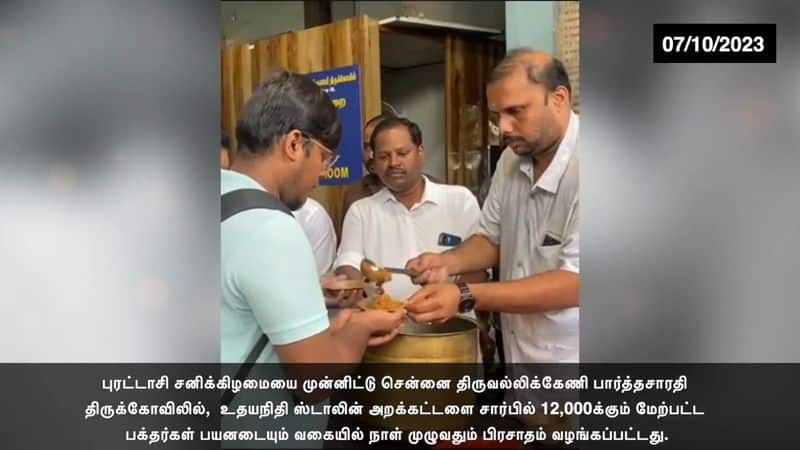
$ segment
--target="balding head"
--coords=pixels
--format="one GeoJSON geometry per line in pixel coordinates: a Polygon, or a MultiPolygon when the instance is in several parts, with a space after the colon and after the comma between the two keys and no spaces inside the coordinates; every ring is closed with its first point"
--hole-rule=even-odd
{"type": "Polygon", "coordinates": [[[510,51],[506,57],[492,71],[487,87],[487,107],[500,131],[503,142],[519,155],[530,155],[547,164],[555,152],[567,128],[571,113],[571,88],[568,77],[562,63],[550,55],[539,51],[525,48],[510,51]]]}
{"type": "Polygon", "coordinates": [[[546,53],[529,48],[518,48],[508,52],[506,56],[492,71],[489,78],[489,83],[493,83],[507,78],[518,70],[524,70],[530,82],[543,85],[551,93],[560,86],[565,87],[571,96],[571,86],[568,75],[561,61],[546,53]]]}

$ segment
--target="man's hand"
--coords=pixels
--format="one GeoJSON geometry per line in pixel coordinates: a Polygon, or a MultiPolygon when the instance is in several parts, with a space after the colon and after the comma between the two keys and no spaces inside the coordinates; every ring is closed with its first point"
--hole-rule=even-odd
{"type": "Polygon", "coordinates": [[[344,309],[337,314],[330,322],[329,327],[330,332],[334,334],[338,332],[345,326],[352,316],[352,314],[356,311],[352,309],[344,309]]]}
{"type": "Polygon", "coordinates": [[[363,298],[363,289],[349,289],[345,290],[339,289],[332,289],[328,287],[334,283],[334,282],[348,279],[347,275],[338,275],[334,276],[324,276],[320,279],[320,283],[323,290],[323,294],[325,299],[326,308],[346,308],[351,306],[363,298]]]}
{"type": "Polygon", "coordinates": [[[456,285],[451,283],[442,283],[438,284],[430,284],[423,287],[409,298],[405,305],[405,309],[413,320],[422,323],[429,322],[441,323],[458,314],[458,308],[461,296],[460,291],[456,285]]]}
{"type": "Polygon", "coordinates": [[[381,310],[370,310],[359,312],[353,312],[351,320],[363,322],[371,331],[371,336],[366,344],[369,346],[376,346],[384,344],[392,340],[398,333],[404,321],[404,317],[405,313],[403,309],[392,312],[381,310]]]}
{"type": "Polygon", "coordinates": [[[446,259],[441,253],[436,253],[426,252],[410,260],[406,264],[405,269],[412,273],[419,274],[412,279],[413,283],[422,285],[432,283],[443,283],[447,281],[450,275],[446,263],[446,259]]]}

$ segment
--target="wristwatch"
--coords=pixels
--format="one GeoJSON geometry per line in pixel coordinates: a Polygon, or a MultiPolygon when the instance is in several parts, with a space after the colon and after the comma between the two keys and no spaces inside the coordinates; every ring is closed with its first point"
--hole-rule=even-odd
{"type": "Polygon", "coordinates": [[[475,306],[475,299],[472,293],[465,282],[457,282],[456,285],[459,289],[460,293],[460,300],[458,309],[460,313],[465,313],[469,312],[473,310],[475,306]]]}

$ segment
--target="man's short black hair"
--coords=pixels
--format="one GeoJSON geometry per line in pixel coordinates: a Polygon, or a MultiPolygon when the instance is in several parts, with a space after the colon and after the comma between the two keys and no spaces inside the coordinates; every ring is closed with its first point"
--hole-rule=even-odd
{"type": "Polygon", "coordinates": [[[386,112],[375,116],[371,118],[365,123],[364,128],[368,127],[371,124],[377,122],[381,122],[389,118],[398,117],[392,113],[386,112]]]}
{"type": "Polygon", "coordinates": [[[374,130],[370,139],[370,146],[374,151],[378,151],[375,146],[377,137],[384,132],[397,127],[405,127],[409,133],[414,144],[418,147],[422,144],[422,134],[418,125],[406,118],[402,117],[389,117],[378,124],[374,130]]]}
{"type": "Polygon", "coordinates": [[[225,131],[221,131],[221,148],[225,149],[226,150],[230,150],[230,141],[229,137],[225,131]]]}
{"type": "Polygon", "coordinates": [[[268,154],[279,140],[291,131],[296,129],[317,140],[328,148],[335,149],[340,142],[342,129],[335,107],[325,92],[313,81],[305,75],[293,73],[283,69],[279,69],[272,72],[265,81],[255,87],[252,95],[243,107],[236,128],[236,135],[239,152],[260,155],[268,154]]]}

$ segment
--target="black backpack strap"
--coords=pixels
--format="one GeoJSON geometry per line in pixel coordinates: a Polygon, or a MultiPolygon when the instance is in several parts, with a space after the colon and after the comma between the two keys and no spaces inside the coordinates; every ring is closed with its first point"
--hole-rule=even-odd
{"type": "MultiPolygon", "coordinates": [[[[239,368],[234,378],[236,380],[243,381],[248,375],[255,363],[255,362],[266,346],[269,340],[266,334],[262,334],[252,349],[246,360],[239,368]]],[[[221,404],[224,405],[229,406],[236,394],[230,388],[224,392],[220,400],[221,404]]]]}
{"type": "Polygon", "coordinates": [[[230,217],[244,211],[252,209],[268,209],[277,210],[294,217],[291,211],[286,205],[273,195],[265,191],[257,189],[239,189],[223,194],[221,198],[221,221],[224,221],[230,217]]]}
{"type": "MultiPolygon", "coordinates": [[[[266,191],[255,189],[239,189],[223,194],[221,198],[221,222],[241,212],[253,209],[270,209],[280,211],[294,217],[290,209],[276,197],[266,191]]],[[[244,363],[239,368],[235,376],[235,380],[244,380],[252,369],[256,361],[270,340],[266,334],[262,334],[250,352],[244,363]]],[[[229,406],[236,394],[229,388],[222,396],[220,400],[222,405],[229,406]]]]}

